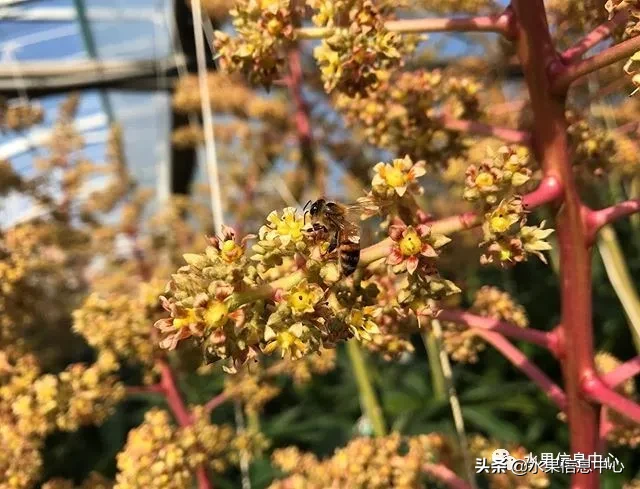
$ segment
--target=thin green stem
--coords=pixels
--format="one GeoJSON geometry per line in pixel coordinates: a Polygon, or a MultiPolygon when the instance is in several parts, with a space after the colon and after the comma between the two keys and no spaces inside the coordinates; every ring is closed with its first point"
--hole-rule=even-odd
{"type": "Polygon", "coordinates": [[[442,401],[447,400],[447,395],[446,382],[439,359],[440,354],[437,341],[432,331],[424,331],[421,336],[427,352],[435,400],[442,401]]]}
{"type": "Polygon", "coordinates": [[[355,340],[349,340],[346,347],[358,387],[360,399],[363,411],[372,425],[373,431],[376,436],[385,436],[387,432],[387,428],[379,402],[375,392],[367,364],[364,356],[358,344],[355,340]]]}
{"type": "Polygon", "coordinates": [[[597,242],[598,249],[610,281],[622,305],[629,323],[636,349],[640,354],[640,299],[634,285],[629,271],[615,231],[611,225],[607,225],[601,229],[598,235],[597,242]]]}

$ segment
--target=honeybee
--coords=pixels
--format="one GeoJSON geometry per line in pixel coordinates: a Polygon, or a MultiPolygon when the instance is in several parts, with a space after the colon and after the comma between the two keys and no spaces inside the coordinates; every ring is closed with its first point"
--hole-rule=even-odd
{"type": "Polygon", "coordinates": [[[360,227],[358,223],[361,213],[369,208],[366,203],[360,202],[350,205],[320,199],[313,202],[309,201],[304,208],[305,222],[307,213],[311,219],[311,231],[328,233],[331,237],[330,243],[326,253],[330,253],[338,247],[339,253],[339,261],[343,275],[347,277],[353,273],[357,267],[360,257],[360,227]],[[310,203],[310,210],[306,210],[310,203]]]}

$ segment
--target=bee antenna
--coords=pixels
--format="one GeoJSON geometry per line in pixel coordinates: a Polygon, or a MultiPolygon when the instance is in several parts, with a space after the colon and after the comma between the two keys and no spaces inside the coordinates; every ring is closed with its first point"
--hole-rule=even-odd
{"type": "Polygon", "coordinates": [[[309,200],[305,205],[303,209],[303,211],[306,211],[307,208],[311,202],[311,200],[309,200]]]}

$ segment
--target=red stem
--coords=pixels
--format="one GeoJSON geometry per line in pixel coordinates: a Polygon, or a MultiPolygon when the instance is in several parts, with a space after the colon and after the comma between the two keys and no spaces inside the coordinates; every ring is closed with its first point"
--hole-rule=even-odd
{"type": "Polygon", "coordinates": [[[607,437],[609,433],[615,426],[611,421],[608,416],[608,409],[605,405],[601,409],[600,419],[599,438],[597,449],[598,453],[602,453],[606,450],[607,437]]]}
{"type": "Polygon", "coordinates": [[[581,56],[601,42],[609,37],[617,27],[625,23],[628,17],[628,13],[624,11],[620,11],[611,19],[603,23],[588,34],[576,44],[562,53],[560,58],[567,63],[573,61],[581,56]]]}
{"type": "Polygon", "coordinates": [[[202,464],[196,468],[196,477],[197,481],[198,489],[214,489],[210,481],[205,468],[202,464]]]}
{"type": "Polygon", "coordinates": [[[580,78],[595,71],[629,57],[640,49],[640,36],[637,36],[612,46],[601,52],[591,57],[567,65],[563,65],[561,60],[557,60],[550,66],[552,73],[552,81],[551,92],[559,95],[564,93],[569,87],[573,83],[580,78]]]}
{"type": "Polygon", "coordinates": [[[303,75],[300,52],[297,47],[289,51],[288,58],[290,75],[285,78],[285,82],[295,106],[295,113],[294,118],[296,131],[299,143],[302,163],[307,167],[310,176],[321,193],[324,193],[325,182],[324,167],[316,158],[313,137],[311,127],[310,111],[302,93],[303,79],[303,75]]]}
{"type": "Polygon", "coordinates": [[[138,394],[151,393],[160,394],[164,395],[164,391],[163,387],[159,384],[155,384],[148,386],[127,386],[126,389],[127,394],[138,394]]]}
{"type": "Polygon", "coordinates": [[[444,127],[452,131],[477,135],[495,137],[509,143],[521,144],[527,146],[533,142],[529,132],[495,126],[475,121],[463,120],[459,120],[446,115],[439,118],[444,127]]]}
{"type": "MultiPolygon", "coordinates": [[[[551,37],[543,0],[513,0],[518,26],[517,53],[524,71],[534,118],[534,150],[546,176],[555,176],[563,190],[563,204],[558,213],[556,223],[560,259],[561,311],[561,337],[567,339],[561,361],[564,375],[571,453],[594,453],[597,447],[599,432],[598,428],[599,414],[598,407],[584,399],[580,381],[586,372],[594,372],[591,288],[591,257],[585,245],[586,232],[582,218],[582,204],[575,185],[567,139],[567,121],[565,116],[566,90],[574,79],[614,59],[610,50],[569,67],[552,81],[549,66],[562,66],[551,37]]],[[[589,473],[571,474],[572,489],[598,489],[600,476],[593,470],[589,473]]],[[[620,47],[614,53],[620,54],[620,47]]]]}
{"type": "Polygon", "coordinates": [[[581,385],[584,392],[589,398],[613,410],[635,422],[640,424],[640,405],[632,400],[620,394],[604,383],[596,373],[592,371],[584,375],[581,385]]]}
{"type": "Polygon", "coordinates": [[[513,339],[526,341],[537,345],[547,349],[555,353],[557,346],[557,342],[553,333],[530,328],[521,328],[513,324],[497,320],[492,318],[475,315],[468,312],[456,310],[443,310],[438,314],[438,319],[452,322],[469,327],[471,329],[480,329],[493,332],[498,333],[513,339]]]}
{"type": "Polygon", "coordinates": [[[522,203],[525,210],[530,210],[540,206],[560,199],[562,195],[562,187],[559,180],[552,176],[546,176],[541,181],[537,188],[533,191],[523,196],[522,203]]]}
{"type": "Polygon", "coordinates": [[[212,412],[214,410],[228,400],[229,396],[224,392],[223,392],[211,398],[204,406],[205,412],[208,413],[212,412]]]}
{"type": "Polygon", "coordinates": [[[452,18],[433,18],[413,19],[391,20],[384,23],[385,29],[392,31],[401,31],[402,33],[451,32],[494,32],[502,34],[507,37],[512,37],[512,14],[510,10],[507,10],[503,13],[498,15],[452,18]]]}
{"type": "Polygon", "coordinates": [[[602,381],[611,388],[614,388],[626,380],[632,378],[640,373],[640,356],[637,356],[622,364],[610,372],[601,376],[602,381]]]}
{"type": "Polygon", "coordinates": [[[169,364],[164,360],[157,360],[161,375],[160,385],[162,386],[168,405],[174,414],[178,423],[182,426],[188,426],[193,421],[182,399],[182,397],[177,387],[176,381],[172,370],[169,364]]]}
{"type": "Polygon", "coordinates": [[[442,482],[450,489],[471,489],[470,485],[458,476],[450,469],[446,465],[440,464],[427,463],[423,465],[423,470],[425,473],[442,482]]]}
{"type": "Polygon", "coordinates": [[[596,234],[602,227],[619,219],[640,211],[640,199],[634,199],[615,204],[615,205],[599,210],[592,210],[587,208],[583,208],[583,217],[587,235],[587,243],[592,244],[596,234]]]}
{"type": "Polygon", "coordinates": [[[495,348],[516,367],[526,375],[547,394],[548,397],[562,410],[566,410],[567,406],[567,401],[566,396],[562,389],[556,384],[532,362],[528,358],[524,353],[499,334],[494,332],[488,331],[480,328],[477,333],[495,348]]]}

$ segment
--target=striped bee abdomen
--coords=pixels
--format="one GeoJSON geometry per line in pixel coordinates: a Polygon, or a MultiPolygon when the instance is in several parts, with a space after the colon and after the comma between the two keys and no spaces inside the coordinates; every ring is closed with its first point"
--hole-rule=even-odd
{"type": "Polygon", "coordinates": [[[343,274],[346,277],[352,274],[357,267],[360,257],[360,240],[358,236],[352,236],[339,243],[339,249],[340,263],[343,274]]]}

